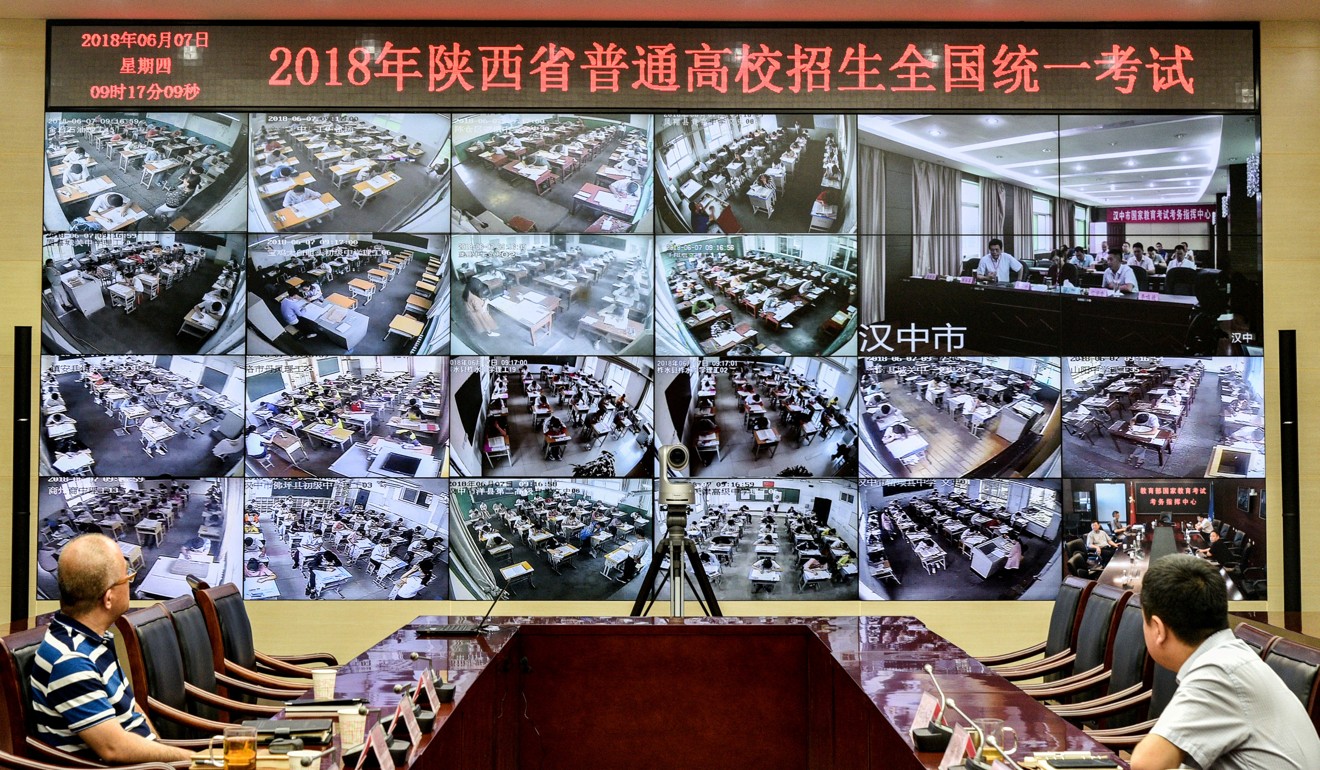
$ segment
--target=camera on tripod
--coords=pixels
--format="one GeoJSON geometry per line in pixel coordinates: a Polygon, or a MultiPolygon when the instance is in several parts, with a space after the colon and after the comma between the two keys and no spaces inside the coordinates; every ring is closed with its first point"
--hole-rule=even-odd
{"type": "Polygon", "coordinates": [[[686,477],[690,462],[690,453],[686,446],[679,444],[661,446],[659,453],[661,465],[659,504],[663,506],[678,505],[694,505],[696,501],[693,485],[686,477]]]}

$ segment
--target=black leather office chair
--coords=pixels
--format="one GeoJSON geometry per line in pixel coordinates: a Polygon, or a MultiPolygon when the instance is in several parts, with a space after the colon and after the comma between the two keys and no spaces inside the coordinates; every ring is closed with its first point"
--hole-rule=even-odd
{"type": "Polygon", "coordinates": [[[1060,587],[1052,612],[1045,640],[1026,648],[1012,652],[978,658],[984,665],[1001,666],[1011,663],[1019,663],[1040,654],[1041,659],[1024,664],[1018,668],[1048,665],[1070,653],[1076,640],[1077,632],[1088,596],[1095,586],[1094,581],[1068,577],[1060,587]]]}
{"type": "Polygon", "coordinates": [[[35,738],[35,721],[32,714],[29,683],[36,652],[43,640],[48,627],[43,625],[6,636],[0,640],[0,699],[4,706],[5,719],[0,719],[0,749],[23,759],[52,762],[65,766],[94,767],[95,764],[45,745],[35,738]]]}
{"type": "MultiPolygon", "coordinates": [[[[1120,713],[1142,703],[1146,704],[1145,721],[1123,727],[1105,728],[1084,728],[1088,735],[1112,750],[1131,749],[1148,735],[1175,692],[1177,687],[1176,673],[1155,664],[1151,688],[1133,697],[1110,704],[1103,710],[1112,713],[1120,713]]],[[[1105,713],[1097,713],[1096,717],[1103,717],[1105,713]]]]}
{"type": "Polygon", "coordinates": [[[1146,291],[1149,285],[1149,281],[1147,271],[1142,267],[1138,265],[1131,265],[1131,269],[1136,279],[1138,291],[1146,291]]]}
{"type": "Polygon", "coordinates": [[[253,682],[244,672],[255,672],[263,675],[311,679],[311,670],[305,665],[336,666],[339,662],[329,653],[278,656],[268,655],[255,649],[251,626],[241,592],[233,583],[210,588],[203,583],[194,588],[194,597],[205,618],[214,654],[215,670],[239,676],[253,682]]]}
{"type": "Polygon", "coordinates": [[[1320,709],[1317,708],[1320,697],[1320,649],[1304,645],[1288,639],[1278,639],[1264,654],[1264,660],[1279,676],[1287,686],[1299,699],[1306,709],[1318,731],[1320,731],[1320,709]]]}
{"type": "Polygon", "coordinates": [[[1087,596],[1073,646],[1069,653],[1058,657],[1047,665],[1043,663],[1033,666],[1022,666],[1011,670],[997,669],[997,673],[1011,680],[1033,679],[1046,674],[1062,674],[1065,678],[1054,684],[1069,684],[1084,677],[1092,677],[1103,672],[1106,651],[1116,619],[1132,592],[1110,586],[1097,584],[1087,596]]]}
{"type": "Polygon", "coordinates": [[[1280,637],[1243,621],[1234,628],[1234,635],[1253,649],[1263,658],[1280,637]]]}
{"type": "Polygon", "coordinates": [[[1195,292],[1197,269],[1184,267],[1178,267],[1170,270],[1166,273],[1165,280],[1164,293],[1185,296],[1192,296],[1195,292]]]}
{"type": "MultiPolygon", "coordinates": [[[[1096,681],[1083,682],[1070,688],[1057,688],[1059,692],[1051,693],[1044,687],[1032,694],[1039,699],[1066,699],[1087,688],[1104,684],[1104,695],[1091,700],[1051,706],[1052,711],[1078,724],[1095,719],[1091,709],[1102,708],[1116,701],[1127,699],[1149,690],[1154,672],[1154,663],[1147,652],[1143,631],[1144,621],[1139,597],[1132,595],[1124,606],[1106,654],[1106,673],[1096,681]]],[[[1127,711],[1105,714],[1106,727],[1120,727],[1133,724],[1145,718],[1145,710],[1134,704],[1127,711]]]]}

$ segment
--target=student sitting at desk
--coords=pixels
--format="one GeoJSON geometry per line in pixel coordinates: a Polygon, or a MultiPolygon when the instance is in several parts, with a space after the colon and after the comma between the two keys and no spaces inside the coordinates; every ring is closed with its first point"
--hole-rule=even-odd
{"type": "Polygon", "coordinates": [[[164,445],[151,437],[149,433],[160,428],[169,426],[164,421],[159,414],[154,413],[145,419],[141,426],[142,437],[148,453],[153,452],[161,456],[165,455],[168,451],[164,445]]]}
{"type": "Polygon", "coordinates": [[[247,558],[244,569],[244,576],[247,578],[253,578],[262,581],[269,581],[277,579],[275,573],[265,564],[260,561],[256,557],[247,558]]]}
{"type": "Polygon", "coordinates": [[[189,174],[184,177],[174,188],[168,191],[164,203],[155,210],[156,217],[165,216],[172,213],[184,205],[196,190],[196,178],[189,174]]]}
{"type": "Polygon", "coordinates": [[[302,287],[303,295],[306,300],[310,302],[321,301],[324,297],[320,284],[315,282],[310,282],[302,287]]]}
{"type": "Polygon", "coordinates": [[[277,162],[266,179],[270,182],[277,182],[281,180],[297,176],[299,172],[291,166],[281,160],[277,162]]]}
{"type": "Polygon", "coordinates": [[[610,184],[609,189],[612,194],[621,199],[633,199],[638,197],[640,192],[640,185],[635,181],[629,178],[617,180],[610,184]]]}
{"type": "Polygon", "coordinates": [[[287,208],[303,202],[319,198],[321,194],[312,189],[299,183],[286,193],[282,202],[282,207],[287,208]]]}
{"type": "Polygon", "coordinates": [[[67,167],[62,178],[62,185],[67,186],[85,181],[89,178],[89,173],[83,163],[75,162],[67,167]]]}
{"type": "Polygon", "coordinates": [[[88,153],[80,146],[76,146],[61,159],[61,164],[68,166],[72,164],[81,164],[89,159],[88,153]]]}
{"type": "MultiPolygon", "coordinates": [[[[309,311],[310,304],[305,297],[305,291],[290,292],[280,303],[280,314],[286,325],[300,327],[308,332],[303,336],[307,339],[313,339],[320,335],[314,322],[306,315],[309,311]]],[[[298,419],[302,419],[301,414],[298,419]]]]}
{"type": "Polygon", "coordinates": [[[252,459],[259,460],[267,457],[269,454],[268,446],[271,442],[269,439],[257,432],[257,426],[248,426],[244,432],[247,456],[252,459]]]}
{"type": "MultiPolygon", "coordinates": [[[[544,429],[544,434],[550,439],[567,436],[569,431],[561,419],[556,415],[552,414],[546,421],[544,429]]],[[[562,443],[553,443],[549,445],[548,452],[548,459],[555,460],[562,459],[565,450],[566,442],[562,443]]]]}

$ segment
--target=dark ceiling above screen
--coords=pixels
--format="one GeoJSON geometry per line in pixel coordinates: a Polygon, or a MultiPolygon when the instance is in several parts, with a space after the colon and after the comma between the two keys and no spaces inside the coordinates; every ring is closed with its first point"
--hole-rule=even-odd
{"type": "Polygon", "coordinates": [[[510,24],[501,26],[200,24],[89,25],[51,22],[47,94],[52,108],[100,107],[282,108],[411,109],[422,103],[435,110],[487,109],[497,101],[503,109],[595,109],[607,99],[611,110],[919,110],[1058,110],[1083,102],[1098,110],[1256,110],[1255,25],[1212,27],[927,27],[595,27],[579,24],[510,24]]]}

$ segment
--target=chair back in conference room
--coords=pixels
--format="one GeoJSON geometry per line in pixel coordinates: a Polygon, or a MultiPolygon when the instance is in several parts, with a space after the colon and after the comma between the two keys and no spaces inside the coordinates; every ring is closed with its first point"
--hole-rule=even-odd
{"type": "Polygon", "coordinates": [[[251,626],[241,594],[235,584],[229,583],[211,588],[201,587],[194,589],[194,597],[205,618],[214,656],[214,670],[224,670],[226,659],[249,670],[256,670],[256,654],[251,626]]]}
{"type": "Polygon", "coordinates": [[[1169,270],[1166,274],[1165,278],[1164,293],[1176,295],[1191,296],[1195,294],[1197,268],[1178,267],[1169,270]]]}
{"type": "Polygon", "coordinates": [[[1246,622],[1241,622],[1234,629],[1234,635],[1256,651],[1263,659],[1280,637],[1246,622]]]}
{"type": "Polygon", "coordinates": [[[1137,289],[1141,291],[1147,290],[1149,283],[1147,271],[1141,265],[1132,265],[1130,267],[1137,282],[1137,289]]]}
{"type": "MultiPolygon", "coordinates": [[[[188,595],[161,603],[172,622],[182,655],[185,681],[208,692],[218,693],[211,641],[204,617],[193,596],[188,595]]],[[[208,704],[189,700],[189,712],[206,719],[220,720],[222,716],[218,710],[208,704]]]]}
{"type": "Polygon", "coordinates": [[[1079,628],[1075,647],[1076,657],[1071,674],[1081,673],[1092,669],[1105,667],[1108,661],[1108,652],[1113,643],[1122,610],[1131,595],[1131,591],[1099,583],[1088,596],[1079,628]]]}
{"type": "Polygon", "coordinates": [[[137,702],[150,719],[158,734],[167,739],[205,738],[212,732],[200,727],[191,728],[163,715],[162,706],[187,714],[190,710],[185,688],[186,677],[182,651],[172,621],[162,605],[157,605],[128,612],[115,622],[124,644],[126,662],[131,672],[131,682],[137,702]]]}
{"type": "MultiPolygon", "coordinates": [[[[1114,694],[1138,686],[1143,690],[1150,687],[1154,673],[1155,661],[1148,655],[1143,631],[1144,621],[1139,595],[1133,594],[1127,600],[1118,619],[1108,654],[1108,665],[1110,669],[1109,694],[1114,694]]],[[[1106,728],[1124,726],[1142,721],[1146,718],[1141,709],[1134,709],[1106,719],[1106,728]]]]}
{"type": "Polygon", "coordinates": [[[1306,709],[1318,731],[1320,731],[1320,702],[1320,649],[1301,644],[1288,639],[1278,639],[1264,655],[1264,662],[1278,674],[1290,691],[1296,695],[1306,709]]]}
{"type": "Polygon", "coordinates": [[[35,742],[35,721],[31,707],[30,680],[37,652],[49,627],[44,625],[3,637],[0,641],[0,703],[4,704],[4,714],[6,718],[0,719],[0,749],[22,757],[36,757],[29,742],[35,742]]]}
{"type": "Polygon", "coordinates": [[[1074,648],[1082,616],[1081,608],[1085,606],[1089,594],[1096,585],[1094,581],[1071,576],[1066,578],[1059,589],[1050,619],[1044,654],[1047,657],[1074,648]]]}
{"type": "Polygon", "coordinates": [[[1079,286],[1079,268],[1076,264],[1070,263],[1066,263],[1061,266],[1059,277],[1060,283],[1065,280],[1069,282],[1074,286],[1079,286]]]}

